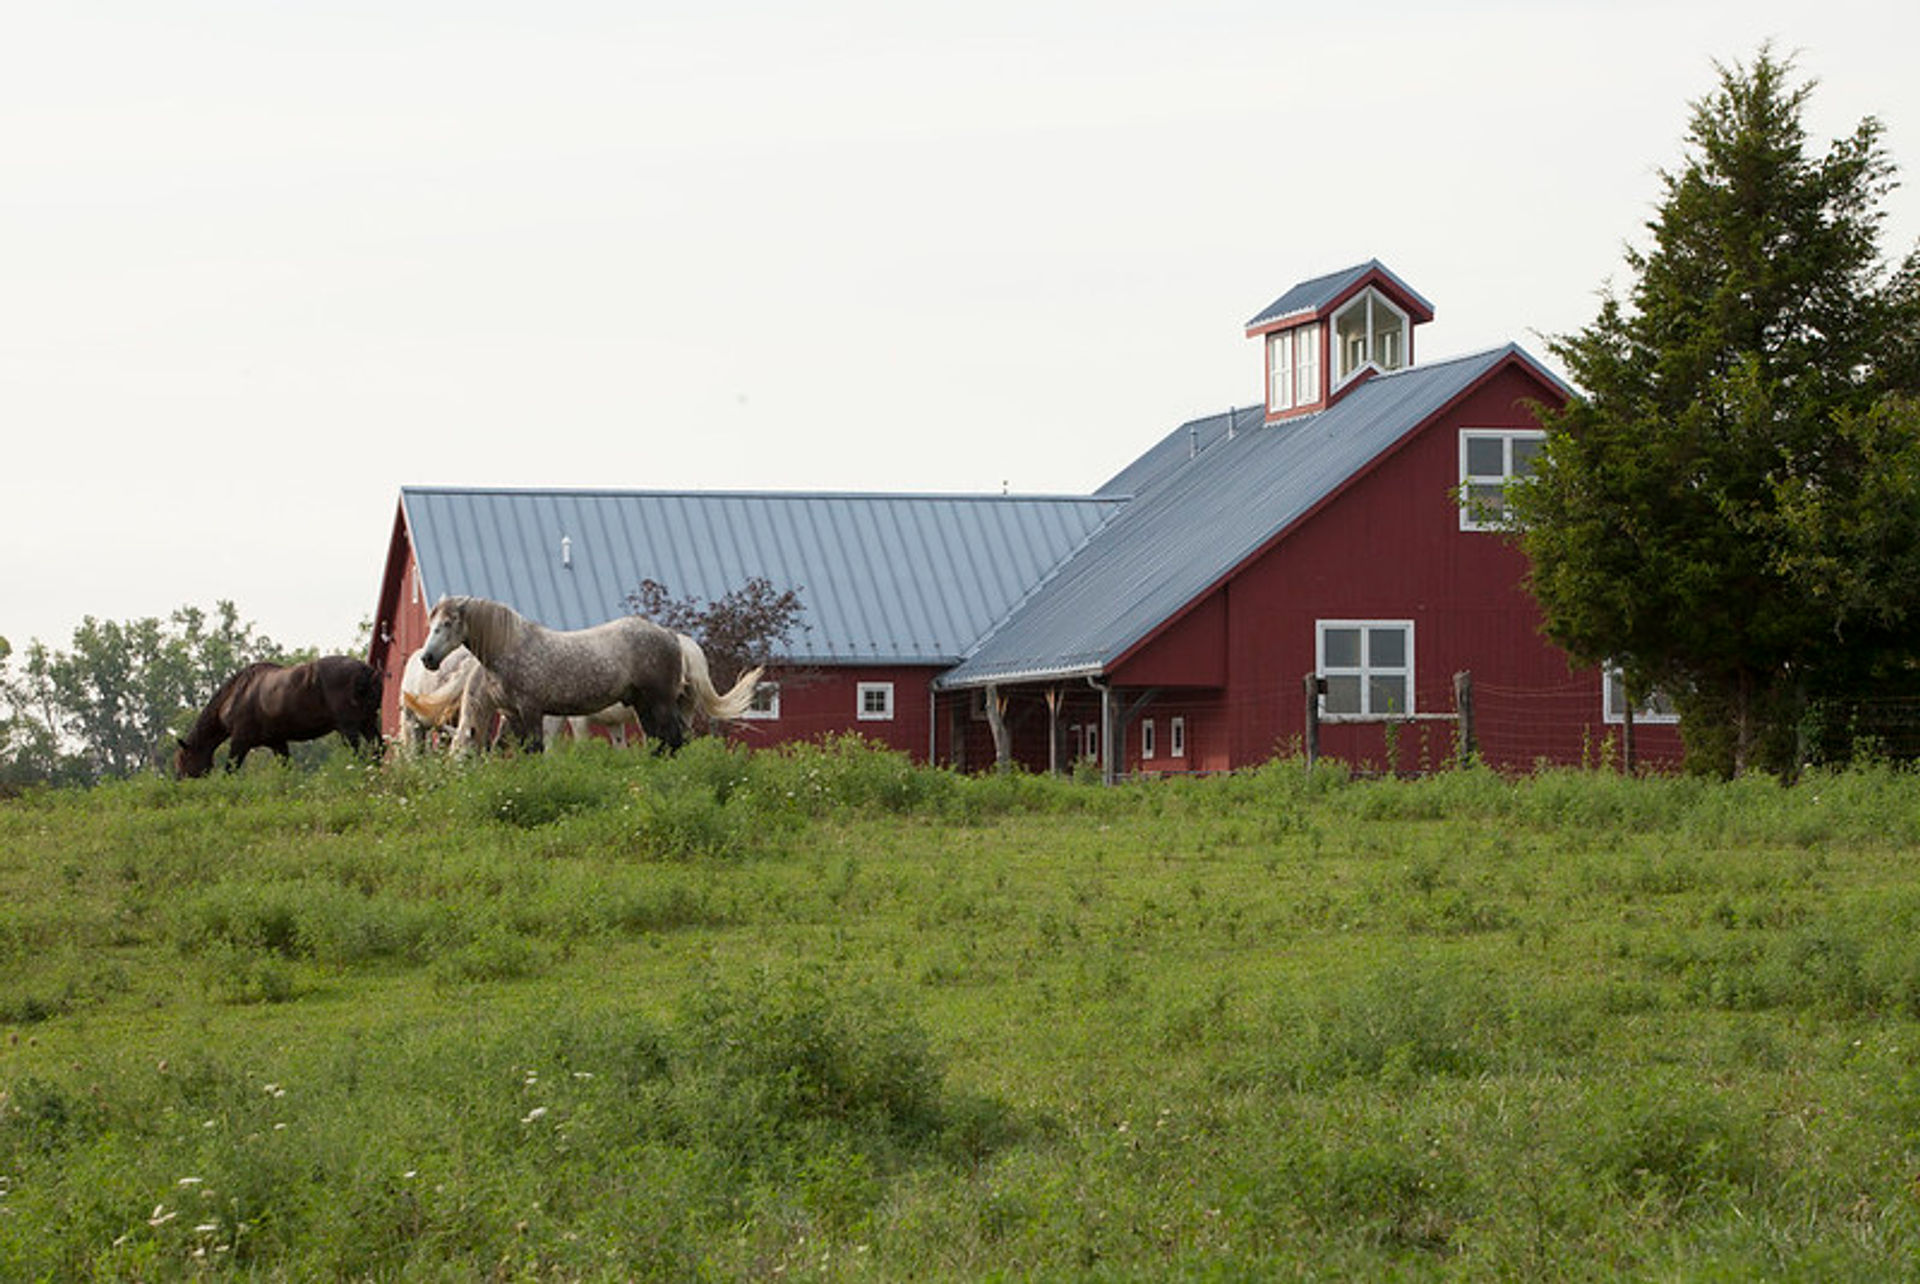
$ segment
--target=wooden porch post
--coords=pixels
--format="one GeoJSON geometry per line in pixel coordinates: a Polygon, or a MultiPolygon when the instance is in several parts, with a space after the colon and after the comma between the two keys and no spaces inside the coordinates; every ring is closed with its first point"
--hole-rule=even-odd
{"type": "Polygon", "coordinates": [[[1101,701],[1100,710],[1102,776],[1104,784],[1111,785],[1117,783],[1121,761],[1120,751],[1123,746],[1116,743],[1124,733],[1120,725],[1120,711],[1110,688],[1102,685],[1099,689],[1101,701]]]}
{"type": "Polygon", "coordinates": [[[1012,765],[1010,739],[1005,720],[1005,701],[997,685],[989,685],[985,692],[985,709],[995,748],[996,770],[1003,772],[1010,770],[1012,765]]]}
{"type": "Polygon", "coordinates": [[[1062,732],[1060,721],[1060,714],[1063,696],[1057,685],[1046,689],[1045,698],[1048,714],[1048,774],[1058,777],[1061,773],[1060,753],[1062,732]]]}

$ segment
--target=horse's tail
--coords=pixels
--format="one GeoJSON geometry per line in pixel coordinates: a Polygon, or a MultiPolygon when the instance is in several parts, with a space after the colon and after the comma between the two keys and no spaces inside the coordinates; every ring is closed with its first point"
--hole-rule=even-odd
{"type": "Polygon", "coordinates": [[[751,706],[756,685],[763,673],[763,667],[756,667],[741,676],[731,689],[724,693],[718,692],[711,679],[708,663],[699,645],[689,636],[681,633],[678,637],[683,659],[682,703],[710,720],[723,721],[737,718],[751,706]]]}
{"type": "Polygon", "coordinates": [[[423,694],[402,690],[401,699],[405,707],[429,727],[440,727],[458,715],[465,692],[465,684],[451,684],[436,692],[423,694]]]}

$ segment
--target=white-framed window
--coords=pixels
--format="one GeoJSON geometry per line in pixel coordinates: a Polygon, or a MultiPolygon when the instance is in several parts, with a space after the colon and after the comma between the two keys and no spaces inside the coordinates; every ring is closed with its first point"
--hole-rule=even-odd
{"type": "Polygon", "coordinates": [[[1141,727],[1141,755],[1143,760],[1150,760],[1156,757],[1157,744],[1156,727],[1155,721],[1150,718],[1142,720],[1141,727]]]}
{"type": "Polygon", "coordinates": [[[1288,410],[1294,407],[1294,331],[1284,331],[1268,336],[1268,371],[1270,380],[1268,406],[1270,413],[1288,410]]]}
{"type": "Polygon", "coordinates": [[[1296,331],[1295,356],[1295,391],[1297,404],[1303,406],[1312,405],[1320,400],[1320,329],[1318,325],[1311,325],[1296,331]]]}
{"type": "Polygon", "coordinates": [[[1098,722],[1082,724],[1070,724],[1069,729],[1069,740],[1077,759],[1097,760],[1099,755],[1099,741],[1098,722]]]}
{"type": "Polygon", "coordinates": [[[1377,291],[1369,287],[1333,316],[1334,351],[1337,356],[1336,384],[1344,383],[1369,364],[1382,371],[1398,370],[1405,363],[1407,347],[1406,338],[1410,325],[1407,315],[1377,291]]]}
{"type": "Polygon", "coordinates": [[[894,684],[890,682],[864,682],[857,684],[856,703],[858,721],[888,721],[894,718],[894,684]]]}
{"type": "Polygon", "coordinates": [[[1460,431],[1460,529],[1464,531],[1497,531],[1507,527],[1506,487],[1512,482],[1531,476],[1534,462],[1545,441],[1545,432],[1535,430],[1468,429],[1460,431]]]}
{"type": "Polygon", "coordinates": [[[1357,621],[1334,620],[1317,622],[1316,671],[1324,685],[1319,707],[1322,715],[1381,718],[1414,714],[1414,628],[1411,620],[1357,621]]]}
{"type": "Polygon", "coordinates": [[[1170,757],[1177,759],[1184,759],[1187,753],[1186,730],[1186,720],[1183,715],[1170,718],[1169,733],[1170,757]]]}
{"type": "MultiPolygon", "coordinates": [[[[1608,665],[1604,667],[1603,716],[1605,723],[1624,724],[1624,710],[1627,704],[1623,674],[1617,666],[1608,665]]],[[[1680,719],[1670,698],[1664,693],[1657,690],[1646,695],[1634,707],[1634,720],[1636,724],[1677,724],[1680,719]]]]}
{"type": "Polygon", "coordinates": [[[739,716],[746,720],[777,720],[780,716],[780,687],[778,682],[763,680],[756,685],[751,702],[746,710],[739,716]]]}
{"type": "Polygon", "coordinates": [[[1308,325],[1270,335],[1268,341],[1269,413],[1311,406],[1320,400],[1320,329],[1318,325],[1308,325]]]}

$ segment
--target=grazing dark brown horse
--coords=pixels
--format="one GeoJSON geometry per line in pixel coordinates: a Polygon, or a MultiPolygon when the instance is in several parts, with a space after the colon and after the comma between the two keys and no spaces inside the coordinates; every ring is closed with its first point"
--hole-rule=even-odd
{"type": "Polygon", "coordinates": [[[336,731],[357,750],[364,742],[379,746],[382,675],[368,664],[346,656],[329,656],[291,667],[265,662],[250,665],[228,678],[215,693],[186,737],[179,739],[174,768],[182,778],[206,775],[219,744],[231,739],[228,770],[239,768],[252,748],[265,747],[286,759],[289,742],[311,740],[336,731]]]}

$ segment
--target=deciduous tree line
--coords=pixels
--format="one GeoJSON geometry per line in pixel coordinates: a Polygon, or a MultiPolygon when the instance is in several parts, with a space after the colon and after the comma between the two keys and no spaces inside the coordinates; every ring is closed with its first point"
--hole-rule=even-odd
{"type": "Polygon", "coordinates": [[[0,637],[0,783],[88,783],[156,767],[170,754],[175,735],[184,731],[220,682],[237,669],[260,660],[291,662],[311,658],[316,652],[288,650],[241,621],[232,601],[219,601],[211,618],[197,607],[181,607],[165,619],[150,617],[121,622],[87,617],[74,633],[69,649],[55,649],[36,639],[17,653],[0,637]]]}

